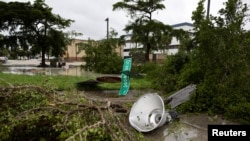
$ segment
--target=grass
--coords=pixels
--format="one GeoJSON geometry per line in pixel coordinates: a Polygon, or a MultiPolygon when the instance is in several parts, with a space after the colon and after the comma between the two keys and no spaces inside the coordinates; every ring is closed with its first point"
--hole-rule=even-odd
{"type": "MultiPolygon", "coordinates": [[[[79,131],[86,128],[86,130],[83,130],[81,135],[86,137],[89,132],[91,139],[93,134],[93,138],[101,140],[105,140],[103,136],[106,135],[115,135],[115,137],[128,139],[127,135],[135,140],[143,140],[143,134],[136,132],[130,128],[127,129],[127,117],[125,112],[117,114],[115,110],[109,110],[109,108],[104,108],[99,111],[103,106],[107,107],[108,106],[106,102],[99,100],[93,101],[84,97],[76,91],[76,83],[92,79],[99,75],[93,76],[89,75],[83,76],[68,76],[60,75],[56,76],[50,75],[35,75],[13,74],[0,73],[0,96],[4,111],[0,109],[0,116],[1,114],[0,124],[3,123],[3,130],[0,129],[0,134],[5,136],[5,140],[13,135],[16,138],[21,137],[26,138],[46,138],[43,135],[49,130],[51,134],[47,136],[59,136],[56,138],[68,138],[77,136],[79,131]],[[102,125],[102,123],[97,125],[102,120],[102,116],[112,124],[102,125]],[[41,86],[43,89],[35,87],[35,89],[30,89],[25,86],[41,86]],[[48,90],[60,90],[63,92],[54,93],[54,91],[45,91],[48,90]],[[53,131],[60,131],[60,135],[53,131]],[[23,85],[26,87],[18,87],[18,85],[23,85]],[[11,89],[10,85],[16,86],[11,89]],[[19,131],[22,131],[19,136],[19,131]],[[65,114],[65,112],[69,113],[71,114],[65,114]],[[18,118],[23,116],[25,118],[18,118]],[[64,130],[66,126],[67,130],[64,130]]],[[[148,88],[149,82],[144,79],[137,79],[131,78],[131,87],[134,89],[148,88]]],[[[101,83],[100,86],[103,89],[120,89],[121,83],[101,83]]],[[[132,107],[132,102],[122,102],[115,104],[124,111],[132,107]]],[[[110,105],[111,109],[115,108],[110,105]]]]}
{"type": "MultiPolygon", "coordinates": [[[[91,79],[95,80],[94,76],[68,76],[60,75],[56,76],[42,75],[31,75],[9,74],[1,73],[0,71],[0,86],[6,86],[10,84],[15,85],[34,85],[44,87],[48,87],[53,88],[57,90],[71,90],[76,88],[76,83],[85,81],[91,79]]],[[[132,78],[131,77],[130,84],[130,89],[150,89],[150,85],[151,85],[149,81],[143,78],[138,79],[132,78]]],[[[100,89],[115,90],[119,90],[121,85],[121,83],[103,83],[99,84],[100,89]]]]}

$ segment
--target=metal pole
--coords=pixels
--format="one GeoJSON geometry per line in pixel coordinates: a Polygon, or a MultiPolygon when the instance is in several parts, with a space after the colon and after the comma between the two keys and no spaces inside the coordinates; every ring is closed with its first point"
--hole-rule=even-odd
{"type": "Polygon", "coordinates": [[[105,20],[107,23],[107,39],[109,39],[109,18],[106,18],[105,20]]]}
{"type": "Polygon", "coordinates": [[[76,49],[75,47],[76,59],[75,57],[76,60],[74,61],[77,61],[77,48],[78,44],[76,43],[75,45],[76,49]]]}
{"type": "Polygon", "coordinates": [[[207,19],[209,19],[210,7],[210,0],[208,0],[207,7],[207,19]]]}

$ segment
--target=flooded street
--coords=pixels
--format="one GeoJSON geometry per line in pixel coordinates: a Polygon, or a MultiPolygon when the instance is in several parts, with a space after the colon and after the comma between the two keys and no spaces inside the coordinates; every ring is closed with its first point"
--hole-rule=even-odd
{"type": "Polygon", "coordinates": [[[80,66],[72,67],[68,68],[70,69],[58,68],[54,68],[50,67],[44,68],[39,67],[25,66],[0,66],[0,72],[14,74],[18,74],[35,75],[62,75],[79,76],[84,75],[88,72],[83,71],[80,66]]]}
{"type": "MultiPolygon", "coordinates": [[[[4,73],[17,74],[36,75],[61,75],[78,76],[87,75],[91,74],[91,72],[87,72],[82,69],[81,70],[81,65],[85,63],[81,62],[67,62],[68,68],[58,67],[48,67],[44,68],[40,67],[36,67],[39,65],[40,61],[41,60],[34,59],[30,59],[32,60],[9,60],[5,63],[4,64],[0,64],[0,72],[4,73]]],[[[46,62],[46,64],[49,64],[49,62],[46,62]]]]}

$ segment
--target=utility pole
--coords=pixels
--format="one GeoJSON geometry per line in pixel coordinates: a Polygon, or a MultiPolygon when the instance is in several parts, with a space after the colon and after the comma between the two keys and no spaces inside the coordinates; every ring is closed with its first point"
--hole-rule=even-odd
{"type": "Polygon", "coordinates": [[[77,54],[78,44],[76,42],[75,45],[76,49],[75,47],[75,54],[76,52],[75,56],[76,54],[75,58],[75,61],[77,61],[77,54]]]}
{"type": "Polygon", "coordinates": [[[210,0],[208,0],[207,7],[207,21],[209,19],[210,7],[210,0]]]}
{"type": "Polygon", "coordinates": [[[107,41],[109,38],[109,18],[106,18],[105,20],[107,23],[107,41]]]}

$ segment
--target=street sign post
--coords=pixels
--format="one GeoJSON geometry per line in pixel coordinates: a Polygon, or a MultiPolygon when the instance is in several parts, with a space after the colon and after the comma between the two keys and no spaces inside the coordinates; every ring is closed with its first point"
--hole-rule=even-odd
{"type": "Polygon", "coordinates": [[[121,75],[121,87],[119,93],[119,95],[126,95],[128,92],[130,85],[130,78],[128,74],[124,73],[123,72],[130,72],[131,70],[132,58],[125,58],[124,61],[123,68],[121,75]]]}

